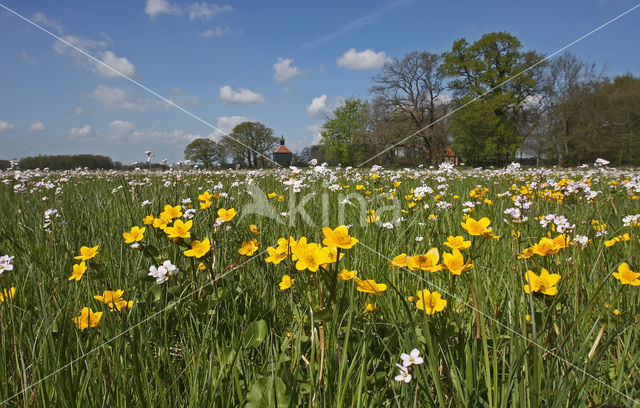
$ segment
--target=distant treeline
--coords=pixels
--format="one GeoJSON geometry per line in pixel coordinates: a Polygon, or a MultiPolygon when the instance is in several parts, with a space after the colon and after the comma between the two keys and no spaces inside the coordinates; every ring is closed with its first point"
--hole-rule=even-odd
{"type": "Polygon", "coordinates": [[[32,157],[27,157],[23,158],[18,161],[18,167],[22,170],[34,169],[38,168],[41,169],[48,168],[51,170],[69,170],[78,168],[99,169],[113,169],[117,167],[110,157],[100,155],[84,154],[78,155],[40,155],[32,157]]]}

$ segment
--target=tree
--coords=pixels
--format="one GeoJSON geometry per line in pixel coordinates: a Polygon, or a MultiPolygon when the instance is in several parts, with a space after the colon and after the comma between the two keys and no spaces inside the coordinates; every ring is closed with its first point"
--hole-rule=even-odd
{"type": "Polygon", "coordinates": [[[192,141],[184,150],[185,159],[190,160],[195,163],[201,163],[206,168],[212,167],[214,163],[222,163],[225,161],[224,148],[211,139],[199,138],[192,141]]]}
{"type": "Polygon", "coordinates": [[[523,72],[542,58],[536,52],[521,52],[522,45],[517,38],[505,32],[485,34],[473,44],[469,44],[464,38],[455,41],[450,52],[443,53],[442,73],[452,79],[449,85],[455,92],[459,107],[477,98],[478,99],[452,118],[452,128],[455,133],[454,148],[472,164],[503,164],[513,159],[517,150],[522,147],[523,137],[518,128],[519,116],[522,112],[525,101],[540,92],[537,79],[542,68],[538,66],[529,71],[523,72]]]}
{"type": "Polygon", "coordinates": [[[363,101],[357,98],[347,98],[345,103],[334,110],[332,114],[321,127],[321,145],[325,148],[326,158],[332,164],[340,163],[345,165],[354,164],[356,151],[363,145],[357,141],[368,131],[369,106],[367,101],[363,101]]]}
{"type": "Polygon", "coordinates": [[[235,164],[252,168],[263,167],[270,158],[273,151],[278,143],[278,139],[273,136],[273,130],[259,122],[244,122],[234,127],[230,135],[231,137],[225,136],[221,141],[231,156],[235,164]]]}
{"type": "MultiPolygon", "coordinates": [[[[445,98],[442,93],[445,89],[444,76],[440,68],[442,57],[428,52],[413,51],[405,55],[401,60],[395,59],[391,62],[384,65],[381,73],[375,76],[373,80],[376,84],[371,88],[371,92],[375,94],[377,103],[388,109],[387,113],[393,120],[402,121],[409,120],[412,125],[404,136],[409,136],[412,132],[420,131],[417,135],[422,142],[419,146],[425,154],[428,161],[433,161],[434,155],[442,149],[446,143],[443,123],[433,126],[446,112],[445,98]]],[[[413,144],[411,139],[399,146],[409,151],[413,144]]]]}

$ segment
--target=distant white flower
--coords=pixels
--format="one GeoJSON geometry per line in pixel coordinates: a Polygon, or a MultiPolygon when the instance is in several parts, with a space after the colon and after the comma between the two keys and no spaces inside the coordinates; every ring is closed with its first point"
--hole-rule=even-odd
{"type": "Polygon", "coordinates": [[[597,167],[603,167],[609,164],[610,162],[607,160],[600,158],[599,158],[594,162],[594,166],[597,167]]]}
{"type": "Polygon", "coordinates": [[[13,270],[13,260],[14,256],[9,257],[8,255],[2,255],[4,256],[0,256],[0,274],[1,274],[5,271],[9,271],[13,270]]]}
{"type": "Polygon", "coordinates": [[[142,207],[144,207],[148,205],[152,204],[152,202],[148,200],[144,200],[141,204],[142,207]]]}
{"type": "Polygon", "coordinates": [[[422,236],[417,236],[416,238],[415,236],[415,241],[419,242],[423,241],[424,237],[422,236]]]}
{"type": "Polygon", "coordinates": [[[192,219],[196,211],[194,208],[189,208],[191,209],[187,209],[185,212],[184,211],[183,218],[187,220],[192,219]]]}
{"type": "Polygon", "coordinates": [[[393,224],[390,222],[386,222],[381,225],[383,228],[392,229],[394,228],[393,224]]]}

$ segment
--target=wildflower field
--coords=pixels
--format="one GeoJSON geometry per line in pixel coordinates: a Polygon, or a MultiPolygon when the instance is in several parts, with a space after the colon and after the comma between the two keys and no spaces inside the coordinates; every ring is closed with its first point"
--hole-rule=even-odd
{"type": "Polygon", "coordinates": [[[184,169],[162,171],[96,172],[7,171],[0,174],[0,402],[5,406],[316,407],[514,407],[634,406],[640,399],[640,255],[640,171],[609,168],[602,162],[580,169],[522,169],[516,165],[496,170],[441,168],[395,169],[337,169],[320,166],[298,169],[200,171],[184,169]]]}

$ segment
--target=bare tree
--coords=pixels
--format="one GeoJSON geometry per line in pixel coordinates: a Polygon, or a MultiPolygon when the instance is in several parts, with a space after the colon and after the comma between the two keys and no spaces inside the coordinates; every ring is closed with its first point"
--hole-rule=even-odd
{"type": "Polygon", "coordinates": [[[384,66],[381,73],[375,76],[373,80],[376,84],[371,89],[380,104],[389,109],[396,117],[407,118],[411,121],[414,132],[421,130],[417,135],[422,141],[421,147],[428,159],[432,161],[435,155],[443,146],[446,142],[442,125],[435,128],[431,126],[446,113],[445,96],[441,93],[445,90],[444,77],[440,70],[442,59],[440,55],[424,52],[413,51],[405,55],[401,60],[395,59],[384,66]]]}
{"type": "Polygon", "coordinates": [[[244,122],[234,127],[230,137],[224,136],[220,143],[224,146],[226,150],[230,155],[234,164],[254,168],[263,167],[271,156],[273,150],[277,145],[278,139],[273,136],[273,130],[259,122],[244,122]]]}

